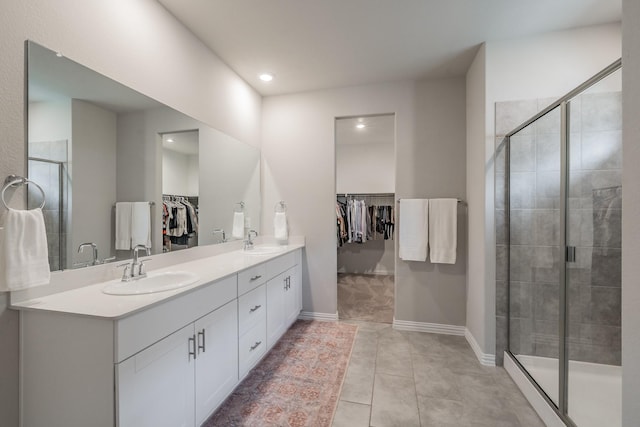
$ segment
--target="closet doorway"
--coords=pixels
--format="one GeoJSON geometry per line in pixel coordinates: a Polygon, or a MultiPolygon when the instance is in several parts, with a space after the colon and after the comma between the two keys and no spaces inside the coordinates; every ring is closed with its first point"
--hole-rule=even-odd
{"type": "Polygon", "coordinates": [[[199,130],[190,130],[188,131],[179,131],[161,134],[162,142],[162,218],[163,252],[169,252],[198,246],[199,181],[199,130]]]}
{"type": "Polygon", "coordinates": [[[394,314],[395,226],[395,114],[373,115],[337,118],[335,123],[336,163],[336,226],[338,315],[340,320],[357,320],[392,324],[394,314]]]}

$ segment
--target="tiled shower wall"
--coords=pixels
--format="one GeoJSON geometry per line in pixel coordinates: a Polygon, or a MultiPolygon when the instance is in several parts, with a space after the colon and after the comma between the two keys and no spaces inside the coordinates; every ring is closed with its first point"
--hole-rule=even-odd
{"type": "MultiPolygon", "coordinates": [[[[511,318],[511,349],[512,353],[558,358],[560,246],[560,113],[559,108],[511,138],[511,303],[507,299],[507,242],[507,224],[505,220],[505,174],[504,135],[554,101],[549,99],[496,103],[496,333],[496,360],[500,364],[508,342],[508,306],[511,318]]],[[[570,134],[569,245],[576,246],[577,261],[568,267],[569,359],[574,360],[619,365],[621,354],[621,123],[621,94],[617,92],[585,94],[571,101],[570,109],[570,134]]]]}
{"type": "MultiPolygon", "coordinates": [[[[59,170],[59,165],[33,160],[29,160],[29,178],[41,186],[45,194],[45,206],[43,210],[48,245],[49,263],[52,270],[59,270],[66,267],[64,250],[60,253],[60,246],[66,248],[67,235],[65,218],[67,218],[68,202],[66,195],[69,191],[65,191],[70,183],[68,175],[68,141],[63,139],[58,141],[29,142],[29,157],[62,162],[63,172],[63,191],[60,195],[59,170]],[[63,198],[63,211],[60,213],[60,198],[63,198]],[[62,235],[59,231],[62,220],[62,235]]],[[[29,187],[29,208],[38,207],[42,200],[42,196],[37,189],[29,187]]]]}

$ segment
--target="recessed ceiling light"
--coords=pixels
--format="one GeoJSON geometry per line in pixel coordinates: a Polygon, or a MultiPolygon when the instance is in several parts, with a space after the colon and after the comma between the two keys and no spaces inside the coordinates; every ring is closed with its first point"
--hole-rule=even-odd
{"type": "Polygon", "coordinates": [[[359,129],[362,129],[366,127],[367,126],[363,123],[359,123],[355,126],[359,129]]]}
{"type": "Polygon", "coordinates": [[[56,52],[56,56],[60,58],[64,56],[63,55],[61,52],[56,52]]]}
{"type": "Polygon", "coordinates": [[[274,76],[272,73],[263,73],[259,75],[260,80],[264,81],[265,82],[270,82],[273,80],[274,76]]]}
{"type": "Polygon", "coordinates": [[[168,143],[172,143],[175,141],[173,139],[169,138],[166,140],[168,143]]]}

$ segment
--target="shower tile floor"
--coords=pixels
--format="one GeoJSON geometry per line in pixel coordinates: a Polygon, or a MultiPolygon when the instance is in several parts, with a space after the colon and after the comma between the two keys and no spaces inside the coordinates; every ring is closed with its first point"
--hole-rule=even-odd
{"type": "Polygon", "coordinates": [[[503,368],[499,367],[487,367],[480,365],[465,337],[393,330],[390,324],[348,320],[343,322],[357,324],[359,328],[332,427],[386,426],[421,427],[545,427],[542,422],[503,368]]]}
{"type": "Polygon", "coordinates": [[[338,273],[337,279],[338,285],[338,315],[340,320],[358,320],[382,323],[393,323],[394,305],[394,275],[370,275],[346,273],[338,273]]]}

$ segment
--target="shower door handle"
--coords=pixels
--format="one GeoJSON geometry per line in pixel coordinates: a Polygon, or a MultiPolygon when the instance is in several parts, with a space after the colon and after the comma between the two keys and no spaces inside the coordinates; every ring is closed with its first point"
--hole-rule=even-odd
{"type": "Polygon", "coordinates": [[[567,246],[566,249],[566,262],[569,263],[575,263],[576,261],[576,247],[574,246],[567,246]]]}

